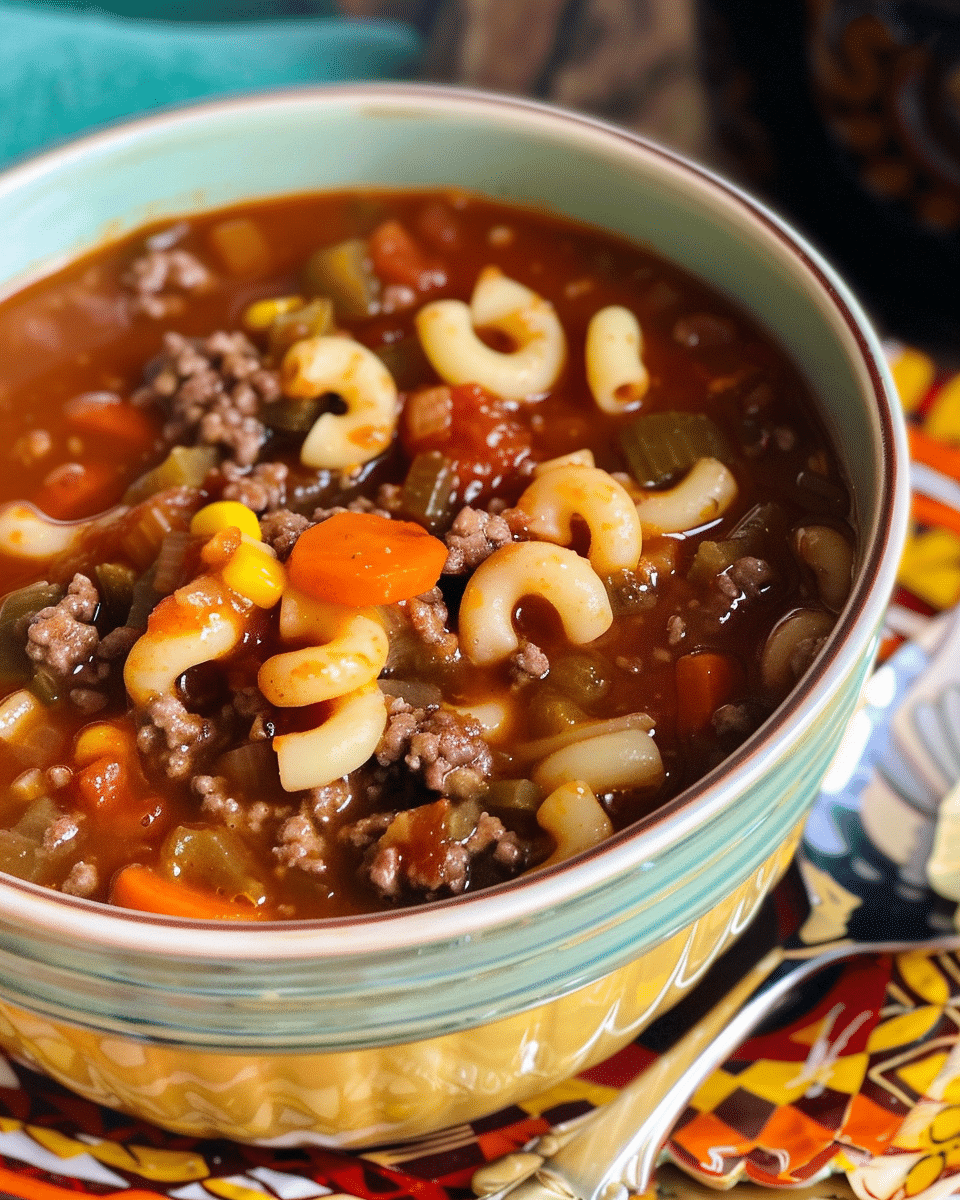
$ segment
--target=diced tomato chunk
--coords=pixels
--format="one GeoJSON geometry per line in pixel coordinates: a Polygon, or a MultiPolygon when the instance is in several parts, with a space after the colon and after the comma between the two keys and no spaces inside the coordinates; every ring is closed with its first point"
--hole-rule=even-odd
{"type": "Polygon", "coordinates": [[[426,389],[410,397],[405,408],[401,436],[405,447],[412,456],[424,451],[439,450],[451,460],[459,480],[461,498],[470,501],[494,494],[504,479],[509,477],[531,453],[530,431],[511,414],[504,401],[475,384],[464,384],[449,388],[449,402],[440,403],[436,394],[443,389],[426,389]],[[443,419],[431,420],[433,413],[441,414],[443,419]]]}
{"type": "Polygon", "coordinates": [[[369,237],[368,249],[375,272],[383,282],[397,284],[422,292],[443,285],[446,281],[445,271],[439,264],[430,262],[420,247],[399,221],[391,220],[379,225],[369,237]]]}

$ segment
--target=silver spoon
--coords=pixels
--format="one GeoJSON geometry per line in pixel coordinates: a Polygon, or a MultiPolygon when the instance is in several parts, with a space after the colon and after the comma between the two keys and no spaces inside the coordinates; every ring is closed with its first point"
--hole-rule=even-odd
{"type": "MultiPolygon", "coordinates": [[[[723,997],[668,1046],[660,1058],[609,1102],[565,1130],[557,1130],[540,1141],[536,1153],[507,1156],[480,1169],[473,1178],[474,1190],[487,1200],[615,1200],[626,1191],[646,1191],[660,1151],[695,1091],[783,1002],[798,985],[824,969],[864,954],[939,953],[960,951],[960,935],[937,936],[926,918],[914,920],[935,898],[925,887],[925,865],[933,845],[938,807],[951,781],[960,776],[960,746],[953,736],[955,699],[960,692],[960,606],[938,618],[875,674],[837,756],[841,778],[832,783],[835,793],[846,795],[848,816],[858,812],[868,782],[889,801],[871,823],[879,828],[897,812],[913,823],[912,856],[887,879],[873,862],[860,865],[875,880],[869,900],[846,892],[859,938],[826,939],[830,934],[813,932],[818,923],[821,930],[848,926],[831,920],[828,904],[819,904],[816,866],[807,863],[812,887],[792,869],[777,888],[774,897],[790,896],[783,908],[804,909],[790,929],[767,930],[751,962],[730,961],[733,950],[718,965],[723,997]],[[903,940],[904,929],[931,930],[927,936],[903,940]],[[914,904],[912,916],[902,907],[905,896],[914,904]],[[807,943],[800,926],[809,914],[807,943]]],[[[740,943],[756,942],[759,917],[740,943]]]]}
{"type": "Polygon", "coordinates": [[[960,935],[914,941],[843,941],[823,947],[786,949],[778,945],[767,952],[708,1013],[646,1070],[627,1085],[613,1101],[590,1112],[548,1156],[533,1154],[512,1159],[523,1170],[508,1182],[503,1179],[504,1159],[487,1164],[474,1175],[473,1189],[487,1200],[500,1200],[509,1195],[514,1200],[614,1200],[625,1192],[644,1193],[650,1184],[660,1150],[696,1090],[784,1001],[798,985],[828,967],[862,955],[899,954],[920,950],[928,954],[960,951],[960,935]]]}

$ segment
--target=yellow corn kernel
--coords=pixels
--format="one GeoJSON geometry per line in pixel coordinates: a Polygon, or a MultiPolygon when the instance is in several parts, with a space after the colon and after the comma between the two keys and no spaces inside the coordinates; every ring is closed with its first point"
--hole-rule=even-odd
{"type": "Polygon", "coordinates": [[[108,757],[114,760],[127,756],[134,749],[131,740],[118,726],[108,722],[96,722],[81,729],[75,740],[74,749],[74,762],[77,767],[81,768],[101,758],[108,757]]]}
{"type": "Polygon", "coordinates": [[[245,505],[237,501],[218,501],[209,504],[200,509],[191,520],[190,529],[191,534],[210,537],[230,527],[237,527],[242,534],[259,541],[261,537],[259,522],[253,511],[245,505]]]}
{"type": "Polygon", "coordinates": [[[277,603],[283,594],[286,578],[284,566],[272,555],[267,547],[244,540],[221,570],[221,575],[226,585],[259,607],[266,609],[277,603]]]}
{"type": "Polygon", "coordinates": [[[921,599],[940,610],[952,607],[960,598],[960,538],[950,531],[937,528],[908,538],[898,570],[898,582],[921,599]]]}
{"type": "Polygon", "coordinates": [[[890,357],[889,365],[905,412],[914,412],[934,382],[935,370],[933,361],[926,355],[914,349],[898,347],[897,352],[890,357]]]}
{"type": "Polygon", "coordinates": [[[243,315],[243,323],[251,331],[267,331],[277,318],[288,313],[295,311],[303,306],[304,300],[301,296],[292,295],[257,301],[248,306],[243,315]]]}
{"type": "Polygon", "coordinates": [[[956,445],[960,440],[960,374],[955,374],[945,382],[937,394],[923,423],[924,432],[935,438],[956,445]]]}

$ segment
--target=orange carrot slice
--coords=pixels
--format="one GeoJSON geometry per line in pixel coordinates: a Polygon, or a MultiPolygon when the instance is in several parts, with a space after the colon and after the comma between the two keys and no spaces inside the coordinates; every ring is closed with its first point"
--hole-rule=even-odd
{"type": "Polygon", "coordinates": [[[177,880],[169,880],[148,867],[133,863],[120,870],[113,880],[109,901],[115,905],[140,911],[184,918],[212,920],[256,920],[262,915],[250,906],[228,901],[219,896],[199,890],[177,880]]]}
{"type": "Polygon", "coordinates": [[[727,656],[709,652],[683,655],[676,663],[677,707],[677,728],[681,735],[697,734],[707,728],[716,709],[729,700],[733,693],[738,672],[735,664],[727,656]]]}
{"type": "Polygon", "coordinates": [[[415,523],[395,520],[368,513],[343,512],[335,515],[304,531],[296,543],[288,563],[289,579],[293,587],[315,598],[354,607],[391,603],[416,596],[430,590],[439,578],[447,556],[446,545],[415,523]]]}
{"type": "Polygon", "coordinates": [[[131,452],[137,453],[147,450],[158,438],[157,424],[145,410],[110,393],[92,393],[74,397],[63,407],[70,426],[75,431],[104,438],[100,450],[107,450],[118,443],[131,452]]]}

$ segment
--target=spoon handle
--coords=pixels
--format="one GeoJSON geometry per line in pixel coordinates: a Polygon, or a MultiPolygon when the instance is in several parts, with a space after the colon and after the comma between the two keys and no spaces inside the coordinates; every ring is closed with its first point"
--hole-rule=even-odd
{"type": "Polygon", "coordinates": [[[960,937],[950,936],[925,942],[846,942],[795,955],[778,946],[770,950],[721,1000],[650,1067],[629,1083],[612,1102],[592,1112],[555,1153],[540,1162],[535,1174],[486,1198],[500,1200],[509,1194],[512,1200],[613,1200],[626,1189],[643,1194],[649,1186],[660,1150],[696,1089],[748,1038],[798,984],[830,965],[864,954],[894,954],[918,951],[927,954],[959,951],[960,937]]]}

